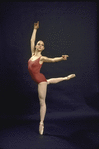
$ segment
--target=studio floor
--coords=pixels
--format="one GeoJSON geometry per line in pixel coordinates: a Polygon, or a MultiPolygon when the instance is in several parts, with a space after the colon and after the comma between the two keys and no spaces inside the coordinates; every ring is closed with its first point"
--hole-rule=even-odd
{"type": "Polygon", "coordinates": [[[21,120],[14,120],[16,119],[10,120],[12,119],[6,120],[2,119],[1,124],[2,124],[0,134],[0,149],[99,149],[99,126],[98,117],[96,116],[91,116],[84,118],[64,119],[64,118],[56,120],[52,119],[53,120],[46,119],[45,122],[44,134],[41,136],[38,131],[39,123],[39,121],[37,120],[28,120],[30,119],[25,120],[19,119],[21,120]]]}

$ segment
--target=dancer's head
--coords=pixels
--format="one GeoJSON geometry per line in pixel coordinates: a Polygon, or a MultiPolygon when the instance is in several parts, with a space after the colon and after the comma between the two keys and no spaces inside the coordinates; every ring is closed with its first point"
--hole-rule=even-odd
{"type": "Polygon", "coordinates": [[[45,48],[44,46],[44,42],[41,40],[39,40],[36,45],[35,47],[36,49],[37,50],[42,52],[45,48]]]}

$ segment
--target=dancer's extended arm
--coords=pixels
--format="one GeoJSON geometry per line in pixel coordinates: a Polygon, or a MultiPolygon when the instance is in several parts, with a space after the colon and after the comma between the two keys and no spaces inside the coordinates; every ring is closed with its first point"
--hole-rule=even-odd
{"type": "Polygon", "coordinates": [[[31,44],[31,50],[32,56],[35,52],[35,46],[36,34],[37,30],[39,27],[39,21],[36,23],[34,23],[34,27],[33,32],[31,38],[31,42],[30,40],[31,44]]]}
{"type": "Polygon", "coordinates": [[[58,62],[63,60],[67,60],[67,57],[70,57],[67,55],[62,55],[62,57],[49,58],[44,56],[41,57],[41,61],[46,62],[58,62]]]}

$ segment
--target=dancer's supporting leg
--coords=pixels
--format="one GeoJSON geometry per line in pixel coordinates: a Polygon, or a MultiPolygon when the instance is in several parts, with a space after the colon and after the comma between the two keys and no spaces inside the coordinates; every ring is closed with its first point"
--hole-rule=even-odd
{"type": "Polygon", "coordinates": [[[46,103],[45,103],[47,88],[47,82],[42,82],[38,84],[38,93],[40,104],[40,119],[39,132],[42,136],[43,133],[44,127],[44,124],[43,124],[46,112],[46,103]]]}
{"type": "Polygon", "coordinates": [[[53,84],[58,83],[65,80],[68,80],[75,77],[77,75],[73,74],[70,74],[72,75],[69,75],[66,77],[53,78],[47,80],[48,84],[53,84]]]}

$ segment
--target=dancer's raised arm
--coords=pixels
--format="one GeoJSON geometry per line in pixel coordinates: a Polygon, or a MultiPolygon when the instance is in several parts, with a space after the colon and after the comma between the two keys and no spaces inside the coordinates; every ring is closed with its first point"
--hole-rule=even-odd
{"type": "Polygon", "coordinates": [[[67,57],[70,57],[67,55],[62,55],[62,57],[49,58],[45,56],[43,56],[41,57],[41,61],[46,62],[58,62],[63,60],[67,60],[67,57]]]}
{"type": "Polygon", "coordinates": [[[33,55],[35,52],[35,46],[36,34],[37,30],[39,27],[39,21],[36,23],[34,23],[34,27],[33,32],[31,38],[31,54],[33,55]]]}

